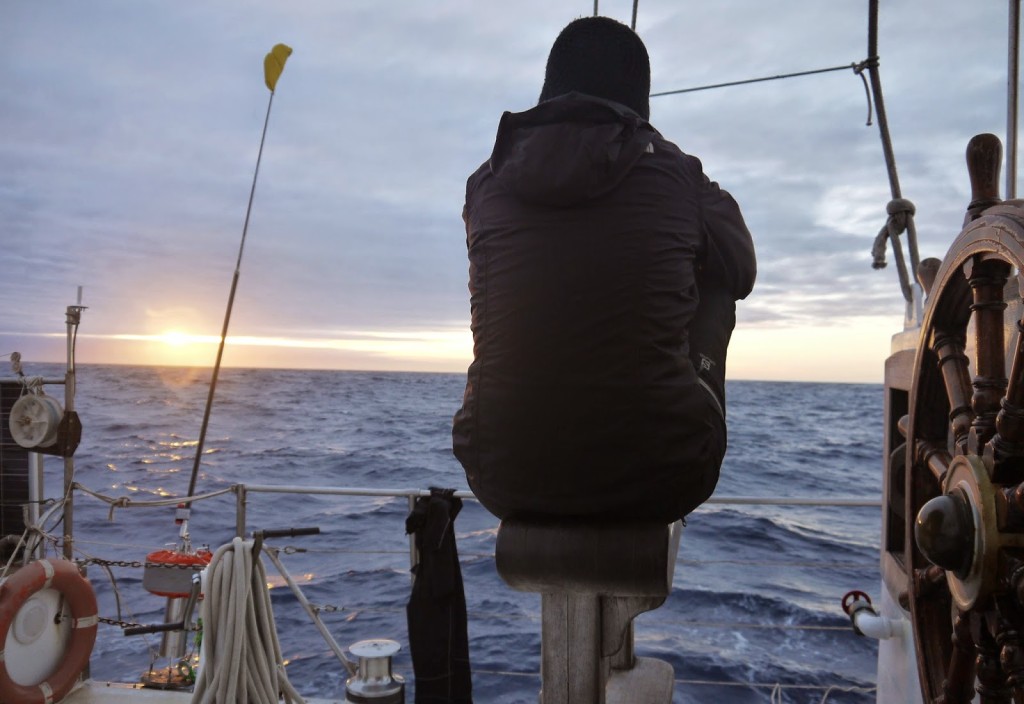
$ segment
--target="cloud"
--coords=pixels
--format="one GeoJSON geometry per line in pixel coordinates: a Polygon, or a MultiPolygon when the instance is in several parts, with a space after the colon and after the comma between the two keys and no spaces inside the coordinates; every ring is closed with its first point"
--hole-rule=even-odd
{"type": "MultiPolygon", "coordinates": [[[[0,47],[0,221],[3,225],[0,291],[5,327],[36,333],[52,330],[79,283],[86,286],[87,327],[97,334],[159,334],[150,312],[182,313],[196,333],[218,333],[237,253],[267,100],[261,72],[263,53],[280,40],[295,47],[275,96],[232,322],[232,334],[285,336],[311,329],[414,330],[469,324],[462,210],[465,179],[488,155],[501,111],[528,109],[537,99],[549,44],[565,23],[592,10],[591,3],[484,3],[444,0],[435,3],[314,0],[293,4],[231,0],[214,4],[60,2],[16,3],[4,8],[0,47]]],[[[755,294],[739,308],[741,325],[782,328],[903,315],[895,270],[871,271],[869,248],[884,219],[889,187],[876,128],[867,128],[864,88],[852,71],[652,100],[652,119],[665,136],[702,158],[707,173],[738,198],[757,242],[760,274],[755,294]]],[[[903,193],[917,204],[922,256],[940,256],[956,234],[969,195],[961,154],[972,133],[1003,130],[1004,38],[990,28],[1003,26],[1005,8],[943,0],[925,14],[907,4],[882,7],[881,71],[903,193]]],[[[652,55],[654,91],[846,64],[867,56],[865,3],[770,3],[736,0],[682,6],[670,0],[641,2],[638,28],[652,55]]],[[[628,21],[632,3],[604,1],[601,10],[628,21]]]]}

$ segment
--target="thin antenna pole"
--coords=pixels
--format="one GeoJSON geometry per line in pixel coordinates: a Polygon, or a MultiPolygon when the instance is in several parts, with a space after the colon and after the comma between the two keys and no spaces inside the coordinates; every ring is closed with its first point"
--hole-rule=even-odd
{"type": "Polygon", "coordinates": [[[639,0],[634,0],[633,4],[632,15],[631,28],[635,33],[636,29],[639,0]]]}
{"type": "Polygon", "coordinates": [[[1007,75],[1007,127],[1006,150],[1006,199],[1012,199],[1016,198],[1017,148],[1019,99],[1018,95],[1019,73],[1020,11],[1020,0],[1009,0],[1008,70],[1007,75]]]}
{"type": "MultiPolygon", "coordinates": [[[[217,354],[198,441],[187,495],[190,499],[194,494],[210,417],[234,300],[240,273],[240,269],[259,170],[273,100],[274,92],[271,91],[265,118],[243,229],[236,266],[234,272],[217,354]]],[[[185,503],[186,508],[190,507],[191,501],[185,503]]]]}
{"type": "Polygon", "coordinates": [[[599,0],[594,0],[594,9],[593,14],[594,16],[598,16],[598,12],[599,12],[598,8],[599,0]]]}

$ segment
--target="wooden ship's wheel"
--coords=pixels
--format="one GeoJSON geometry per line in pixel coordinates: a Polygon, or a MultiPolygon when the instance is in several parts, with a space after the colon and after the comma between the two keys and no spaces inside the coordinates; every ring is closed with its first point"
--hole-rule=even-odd
{"type": "Polygon", "coordinates": [[[907,442],[893,453],[894,471],[902,461],[905,513],[904,566],[908,579],[906,597],[911,617],[924,702],[950,704],[971,702],[978,692],[981,703],[1024,702],[1024,333],[1022,294],[1024,287],[1024,201],[998,202],[997,187],[1001,147],[996,136],[980,135],[967,148],[973,193],[964,227],[926,288],[929,293],[910,382],[909,413],[898,425],[907,442]]]}

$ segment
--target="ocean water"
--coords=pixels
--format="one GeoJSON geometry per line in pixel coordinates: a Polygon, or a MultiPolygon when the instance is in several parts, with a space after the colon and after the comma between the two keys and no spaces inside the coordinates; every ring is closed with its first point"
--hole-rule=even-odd
{"type": "MultiPolygon", "coordinates": [[[[874,701],[876,643],[854,635],[838,604],[850,588],[879,596],[880,509],[708,505],[691,514],[683,536],[672,593],[663,607],[636,619],[636,652],[668,661],[676,671],[675,702],[769,702],[776,684],[785,702],[820,702],[828,689],[828,702],[874,701]]],[[[197,489],[201,494],[237,483],[376,488],[467,487],[462,471],[450,450],[450,422],[461,400],[463,375],[227,369],[221,373],[197,489]]],[[[879,498],[881,491],[882,386],[731,381],[728,386],[730,444],[716,496],[837,497],[879,498]]],[[[403,611],[410,589],[406,498],[249,494],[247,530],[319,525],[322,535],[275,541],[299,549],[281,557],[312,603],[338,607],[323,617],[342,646],[367,638],[388,637],[403,643],[394,668],[407,679],[407,701],[413,702],[414,686],[403,611]]],[[[142,500],[185,495],[209,383],[209,370],[141,367],[80,366],[77,406],[85,431],[76,458],[76,480],[96,492],[142,500]]],[[[535,702],[539,688],[540,596],[511,591],[496,574],[493,553],[497,522],[474,501],[467,501],[455,525],[467,598],[475,700],[477,704],[535,702]]],[[[114,510],[87,495],[76,496],[74,529],[81,555],[132,561],[175,542],[174,508],[123,508],[114,510]]],[[[291,682],[305,695],[342,698],[346,674],[269,563],[273,607],[291,682]]],[[[143,591],[141,569],[115,566],[108,573],[94,566],[89,573],[98,595],[101,616],[116,617],[115,586],[126,622],[162,622],[164,601],[143,591]]],[[[150,664],[157,636],[124,637],[116,626],[102,625],[91,665],[93,678],[133,682],[150,664]]],[[[236,517],[233,494],[194,504],[191,528],[194,542],[215,547],[232,539],[236,517]]],[[[47,495],[59,495],[62,466],[47,462],[47,495]]],[[[57,375],[60,367],[26,365],[27,374],[57,375]]]]}

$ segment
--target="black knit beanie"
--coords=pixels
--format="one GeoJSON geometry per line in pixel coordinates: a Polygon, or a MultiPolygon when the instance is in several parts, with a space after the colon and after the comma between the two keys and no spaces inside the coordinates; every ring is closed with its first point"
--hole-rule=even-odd
{"type": "Polygon", "coordinates": [[[650,66],[647,50],[638,35],[627,26],[607,17],[585,17],[573,21],[565,27],[554,42],[547,61],[544,83],[540,97],[541,102],[574,91],[614,101],[626,105],[645,119],[649,118],[650,66]]]}

